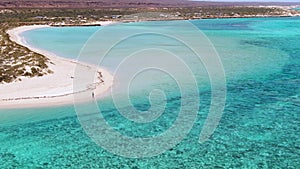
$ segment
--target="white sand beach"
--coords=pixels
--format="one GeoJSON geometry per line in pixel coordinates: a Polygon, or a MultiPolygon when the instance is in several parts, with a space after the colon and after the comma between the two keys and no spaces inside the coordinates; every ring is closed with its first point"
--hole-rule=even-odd
{"type": "Polygon", "coordinates": [[[96,21],[98,22],[93,22],[87,23],[87,25],[90,24],[100,24],[102,26],[106,26],[120,23],[121,22],[113,21],[96,21]]]}
{"type": "Polygon", "coordinates": [[[109,72],[101,68],[96,67],[96,66],[60,57],[50,52],[35,48],[27,44],[25,40],[21,35],[22,32],[34,29],[49,27],[48,25],[35,25],[31,26],[24,26],[15,28],[7,31],[11,40],[19,44],[28,48],[33,51],[41,54],[49,58],[52,63],[48,63],[49,67],[54,73],[40,77],[28,78],[22,78],[22,81],[4,84],[0,84],[0,108],[21,108],[55,106],[73,104],[74,100],[74,93],[80,93],[86,92],[90,93],[85,95],[90,97],[81,99],[84,101],[92,98],[92,93],[94,93],[95,98],[100,97],[112,86],[113,78],[109,72]],[[83,72],[88,75],[93,75],[94,79],[94,82],[86,82],[82,84],[74,90],[73,81],[75,77],[74,72],[75,68],[83,72]]]}

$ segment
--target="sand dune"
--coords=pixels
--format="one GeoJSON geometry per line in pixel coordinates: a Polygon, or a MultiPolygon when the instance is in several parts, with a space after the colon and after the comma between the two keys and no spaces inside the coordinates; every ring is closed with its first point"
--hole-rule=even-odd
{"type": "Polygon", "coordinates": [[[49,67],[54,73],[40,77],[28,78],[22,78],[22,81],[5,84],[0,84],[0,108],[14,108],[35,107],[54,106],[72,104],[74,100],[74,93],[87,93],[80,101],[85,101],[93,98],[93,94],[95,98],[100,97],[112,86],[113,78],[109,72],[96,66],[56,56],[55,54],[31,46],[27,44],[24,38],[20,36],[22,32],[35,29],[50,27],[46,25],[35,25],[33,26],[26,26],[18,27],[8,31],[11,39],[19,44],[27,47],[33,51],[42,54],[50,59],[49,67]],[[93,82],[90,80],[82,80],[82,84],[76,85],[76,89],[74,88],[73,81],[76,77],[74,72],[75,68],[81,71],[88,76],[93,76],[93,82]]]}

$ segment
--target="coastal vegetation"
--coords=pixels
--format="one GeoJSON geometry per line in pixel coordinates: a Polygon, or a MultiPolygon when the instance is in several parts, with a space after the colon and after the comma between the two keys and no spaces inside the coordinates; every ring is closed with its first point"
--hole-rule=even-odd
{"type": "MultiPolygon", "coordinates": [[[[275,7],[242,7],[189,7],[181,8],[177,7],[167,8],[129,8],[89,9],[27,9],[0,9],[0,23],[19,24],[29,24],[33,22],[38,23],[48,24],[60,22],[73,23],[78,23],[78,24],[87,22],[107,20],[122,20],[128,16],[133,15],[139,13],[147,13],[151,12],[156,13],[160,13],[163,15],[157,16],[147,16],[149,20],[158,19],[169,19],[173,18],[180,19],[199,19],[212,18],[241,17],[284,16],[288,16],[297,15],[300,11],[286,9],[275,7]]],[[[128,18],[133,21],[137,19],[136,17],[134,18],[128,18]]]]}
{"type": "Polygon", "coordinates": [[[132,8],[95,8],[91,9],[81,8],[68,9],[54,8],[37,8],[33,9],[27,8],[14,8],[0,9],[0,70],[0,83],[10,83],[10,82],[22,80],[22,78],[41,76],[52,73],[48,65],[50,64],[49,59],[42,55],[31,51],[27,48],[17,44],[11,41],[6,31],[11,28],[24,25],[41,24],[54,25],[86,25],[98,21],[110,20],[128,22],[150,20],[162,20],[185,19],[227,18],[242,17],[256,17],[279,16],[292,16],[299,15],[300,11],[290,10],[288,8],[268,7],[257,7],[239,6],[241,7],[226,6],[222,7],[218,6],[204,6],[202,7],[154,7],[132,8]]]}
{"type": "Polygon", "coordinates": [[[31,77],[42,76],[46,74],[53,73],[48,67],[47,63],[48,65],[49,60],[42,55],[31,51],[27,48],[17,44],[11,41],[8,36],[3,27],[0,31],[0,44],[1,48],[0,53],[0,83],[7,83],[20,80],[24,77],[31,77]]]}

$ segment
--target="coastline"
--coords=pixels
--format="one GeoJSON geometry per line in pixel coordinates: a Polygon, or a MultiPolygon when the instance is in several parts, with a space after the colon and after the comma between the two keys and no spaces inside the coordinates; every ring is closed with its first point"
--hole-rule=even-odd
{"type": "MultiPolygon", "coordinates": [[[[95,98],[99,98],[103,97],[113,84],[113,76],[106,70],[90,64],[76,61],[76,60],[69,59],[58,56],[50,52],[29,45],[21,34],[26,31],[36,29],[53,27],[53,25],[32,25],[30,26],[22,26],[11,29],[7,31],[11,40],[35,52],[43,55],[49,59],[53,64],[49,63],[47,64],[54,73],[40,77],[26,78],[22,78],[22,81],[14,82],[6,84],[0,84],[0,109],[25,108],[47,107],[69,105],[73,104],[75,93],[83,93],[88,92],[88,97],[80,99],[80,102],[85,102],[91,99],[91,93],[95,92],[95,98]],[[76,66],[79,66],[80,70],[85,71],[90,74],[92,73],[97,74],[97,72],[101,72],[103,82],[97,76],[93,84],[86,84],[80,89],[73,91],[73,85],[74,71],[76,66]],[[95,88],[90,88],[90,86],[95,86],[95,88]]],[[[100,24],[103,26],[119,23],[121,23],[116,21],[104,21],[90,24],[100,24]]],[[[228,18],[206,18],[209,19],[230,19],[228,18]]],[[[278,17],[292,17],[290,16],[275,16],[278,17]]],[[[233,17],[236,18],[245,18],[243,17],[233,17]]],[[[258,18],[266,18],[264,17],[255,17],[258,18]]],[[[144,21],[137,21],[140,22],[146,22],[144,21]]],[[[152,21],[151,19],[146,21],[152,21]]],[[[80,26],[86,26],[85,24],[80,26]]]]}
{"type": "Polygon", "coordinates": [[[84,27],[95,26],[106,26],[116,24],[120,22],[114,21],[94,21],[96,22],[91,22],[79,24],[70,24],[62,23],[50,24],[50,26],[55,27],[69,27],[80,26],[84,27]]]}
{"type": "Polygon", "coordinates": [[[74,103],[74,97],[75,93],[82,93],[89,92],[83,96],[87,96],[79,99],[80,102],[85,102],[92,99],[91,92],[95,98],[99,98],[103,96],[113,84],[113,76],[106,70],[90,64],[76,61],[58,56],[48,51],[36,48],[28,44],[21,34],[26,31],[37,29],[51,27],[48,25],[33,25],[31,26],[23,26],[14,28],[7,31],[11,40],[19,44],[26,47],[30,50],[43,55],[49,59],[48,66],[54,73],[45,75],[41,77],[25,78],[21,78],[23,81],[11,82],[13,83],[0,84],[0,105],[1,109],[22,108],[48,107],[55,106],[70,105],[74,103]],[[93,83],[84,83],[74,89],[73,84],[75,68],[85,72],[88,75],[93,75],[94,79],[93,83]]]}

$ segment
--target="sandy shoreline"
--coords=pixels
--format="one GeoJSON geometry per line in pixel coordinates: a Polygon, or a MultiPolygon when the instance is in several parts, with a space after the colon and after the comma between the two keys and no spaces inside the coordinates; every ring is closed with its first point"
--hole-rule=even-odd
{"type": "Polygon", "coordinates": [[[49,58],[51,63],[48,63],[49,68],[54,72],[53,74],[45,75],[41,77],[27,78],[22,78],[22,81],[5,84],[0,84],[0,108],[19,108],[42,107],[56,106],[73,104],[74,100],[74,93],[80,93],[86,96],[79,99],[81,101],[85,101],[93,99],[92,94],[93,92],[95,97],[100,97],[113,85],[113,77],[109,72],[101,68],[96,67],[96,66],[57,56],[50,52],[33,47],[27,44],[25,40],[21,35],[23,32],[31,30],[49,27],[48,25],[34,25],[32,26],[24,26],[15,28],[7,31],[11,40],[19,44],[28,48],[33,51],[41,54],[49,58]],[[74,89],[73,84],[75,68],[83,72],[88,76],[92,76],[93,82],[84,82],[74,89]]]}

